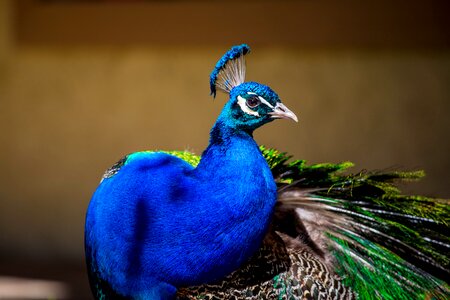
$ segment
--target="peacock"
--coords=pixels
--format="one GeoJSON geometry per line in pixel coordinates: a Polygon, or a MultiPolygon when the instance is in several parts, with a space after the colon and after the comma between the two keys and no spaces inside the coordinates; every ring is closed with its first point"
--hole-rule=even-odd
{"type": "Polygon", "coordinates": [[[90,285],[95,299],[450,299],[450,236],[450,200],[403,195],[395,184],[399,181],[417,180],[425,175],[422,171],[403,172],[386,171],[350,173],[348,169],[354,165],[350,162],[308,165],[304,160],[295,160],[286,153],[258,145],[253,138],[254,130],[276,119],[288,119],[298,122],[297,116],[282,103],[279,96],[268,86],[254,82],[245,82],[245,57],[250,51],[249,45],[244,44],[233,47],[221,57],[210,76],[211,95],[215,98],[217,89],[229,94],[229,98],[211,130],[209,144],[201,156],[185,151],[143,151],[126,155],[104,173],[87,209],[85,227],[85,253],[90,285]]]}

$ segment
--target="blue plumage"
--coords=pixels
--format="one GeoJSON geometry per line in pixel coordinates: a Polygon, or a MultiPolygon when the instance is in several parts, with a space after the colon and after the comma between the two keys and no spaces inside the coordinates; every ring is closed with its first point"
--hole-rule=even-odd
{"type": "Polygon", "coordinates": [[[91,285],[97,298],[111,296],[138,299],[169,299],[175,296],[177,288],[211,282],[222,278],[238,268],[258,249],[267,231],[276,200],[276,186],[271,172],[252,135],[255,129],[276,118],[288,118],[296,120],[296,116],[282,104],[277,94],[268,87],[254,82],[243,83],[244,69],[226,67],[234,63],[250,50],[247,45],[233,47],[219,62],[211,75],[212,93],[220,82],[216,77],[237,78],[224,84],[229,89],[230,97],[211,131],[210,142],[196,169],[177,157],[161,152],[139,152],[129,155],[107,172],[105,177],[91,199],[86,218],[85,237],[86,253],[91,285]]]}

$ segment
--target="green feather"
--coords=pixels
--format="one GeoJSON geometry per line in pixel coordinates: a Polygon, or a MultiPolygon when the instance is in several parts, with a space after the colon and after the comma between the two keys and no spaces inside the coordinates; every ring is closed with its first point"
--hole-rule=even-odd
{"type": "MultiPolygon", "coordinates": [[[[430,273],[435,273],[444,278],[449,275],[450,263],[449,251],[450,239],[448,235],[450,220],[450,201],[446,199],[438,199],[421,196],[403,195],[396,185],[397,181],[415,181],[425,176],[424,171],[394,172],[370,172],[366,171],[353,174],[348,172],[354,163],[346,162],[336,164],[326,163],[309,165],[303,160],[292,160],[288,154],[260,146],[261,151],[271,169],[280,191],[305,191],[308,203],[324,205],[327,210],[346,218],[351,224],[340,223],[332,224],[326,235],[330,240],[329,250],[336,262],[334,272],[342,278],[342,283],[355,291],[359,299],[448,299],[450,295],[450,288],[448,284],[430,273]],[[414,265],[418,263],[420,267],[414,265]]],[[[278,273],[272,279],[271,294],[275,291],[280,299],[292,298],[297,300],[298,291],[293,291],[291,278],[287,278],[287,273],[278,273]]],[[[201,157],[187,151],[166,151],[196,167],[201,157]]],[[[304,200],[301,195],[290,200],[294,204],[304,200]]],[[[125,163],[121,161],[111,176],[125,163]]],[[[211,299],[197,294],[196,299],[211,299]]],[[[253,295],[250,287],[245,293],[253,295]]],[[[265,294],[263,289],[258,295],[265,294]]]]}
{"type": "Polygon", "coordinates": [[[417,256],[434,265],[437,270],[446,275],[450,267],[449,249],[450,240],[447,235],[450,230],[449,226],[450,210],[449,200],[437,199],[421,196],[410,196],[401,194],[400,190],[395,186],[395,182],[417,180],[425,176],[424,171],[402,172],[362,172],[355,174],[342,173],[354,165],[349,162],[337,164],[317,164],[308,166],[304,160],[288,162],[290,158],[287,154],[261,147],[261,151],[266,158],[281,186],[297,182],[296,188],[314,188],[312,195],[318,201],[326,201],[331,206],[345,210],[347,215],[358,214],[353,220],[382,232],[386,236],[406,246],[400,247],[393,242],[385,242],[384,246],[378,243],[382,238],[369,233],[363,237],[355,234],[337,230],[339,236],[329,235],[339,250],[333,252],[340,268],[335,271],[344,278],[344,284],[350,286],[358,295],[359,299],[439,299],[449,297],[449,285],[428,274],[407,261],[409,253],[402,253],[402,257],[385,247],[391,246],[395,250],[415,249],[419,253],[417,256]],[[427,223],[429,227],[415,226],[415,222],[427,223]]]}
{"type": "Polygon", "coordinates": [[[181,159],[182,159],[193,166],[194,167],[196,167],[200,161],[200,156],[198,156],[188,151],[164,151],[164,152],[175,156],[181,159]]]}

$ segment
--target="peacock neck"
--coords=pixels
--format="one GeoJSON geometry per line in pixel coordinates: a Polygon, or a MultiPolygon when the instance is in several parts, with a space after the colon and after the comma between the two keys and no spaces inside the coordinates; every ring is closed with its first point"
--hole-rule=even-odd
{"type": "Polygon", "coordinates": [[[254,140],[251,132],[229,126],[219,118],[211,130],[210,135],[210,141],[208,146],[204,152],[198,168],[207,168],[213,170],[218,167],[218,165],[222,163],[225,165],[232,162],[237,168],[239,164],[239,160],[246,164],[257,157],[261,156],[258,146],[254,140]]]}
{"type": "Polygon", "coordinates": [[[199,280],[207,279],[207,281],[221,278],[235,270],[256,251],[268,228],[276,200],[276,186],[271,171],[252,136],[251,133],[228,126],[219,119],[211,131],[210,144],[204,152],[197,168],[193,170],[194,174],[193,179],[200,183],[195,185],[198,189],[198,194],[204,197],[196,197],[196,202],[189,202],[189,208],[196,211],[196,219],[203,213],[202,235],[210,239],[209,244],[214,245],[215,250],[205,257],[205,262],[200,264],[205,269],[199,280]],[[214,267],[209,266],[214,263],[214,267]]]}
{"type": "Polygon", "coordinates": [[[224,121],[219,118],[214,125],[210,132],[210,145],[228,145],[231,140],[238,139],[248,139],[253,141],[253,131],[241,129],[234,126],[230,126],[224,121]]]}

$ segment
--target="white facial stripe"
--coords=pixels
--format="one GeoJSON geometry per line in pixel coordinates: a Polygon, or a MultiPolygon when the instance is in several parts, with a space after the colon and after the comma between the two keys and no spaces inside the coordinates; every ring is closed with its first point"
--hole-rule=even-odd
{"type": "MultiPolygon", "coordinates": [[[[274,106],[272,105],[266,100],[262,97],[258,95],[259,100],[264,104],[266,105],[273,110],[274,108],[274,106]]],[[[252,92],[247,92],[247,94],[252,95],[257,95],[256,93],[252,92]]]]}
{"type": "Polygon", "coordinates": [[[274,108],[269,102],[262,97],[260,96],[258,96],[258,97],[261,102],[262,103],[266,105],[273,110],[274,108]]]}
{"type": "Polygon", "coordinates": [[[240,96],[237,97],[238,101],[237,102],[241,108],[242,111],[250,115],[252,115],[258,117],[259,117],[259,113],[250,109],[246,104],[246,99],[240,96]]]}

